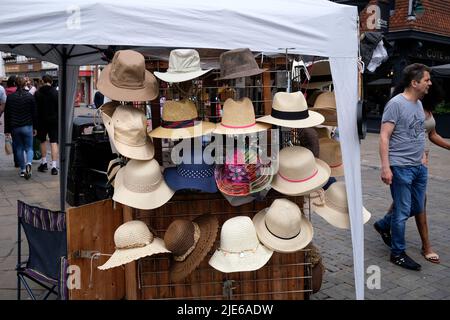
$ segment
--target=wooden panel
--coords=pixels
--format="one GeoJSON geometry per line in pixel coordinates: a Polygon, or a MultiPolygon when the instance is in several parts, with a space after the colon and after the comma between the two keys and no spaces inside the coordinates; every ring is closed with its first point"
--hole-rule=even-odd
{"type": "MultiPolygon", "coordinates": [[[[126,300],[136,300],[139,298],[139,294],[137,284],[137,264],[135,260],[131,262],[124,265],[125,271],[125,276],[126,300]]],[[[130,221],[134,219],[133,212],[134,209],[130,207],[123,205],[123,223],[130,221]]]]}
{"type": "Polygon", "coordinates": [[[68,259],[69,265],[75,265],[79,267],[81,271],[81,288],[69,290],[69,299],[73,300],[116,299],[122,299],[125,295],[125,290],[124,269],[120,267],[114,268],[107,270],[100,270],[96,268],[105,263],[109,257],[103,256],[93,260],[92,277],[91,288],[89,285],[91,273],[91,259],[85,258],[75,258],[74,253],[80,250],[87,251],[94,251],[112,255],[115,249],[113,236],[115,231],[123,222],[122,209],[120,205],[114,208],[110,199],[78,207],[67,209],[67,225],[68,259]]]}
{"type": "MultiPolygon", "coordinates": [[[[263,91],[264,109],[264,113],[265,115],[269,115],[271,114],[272,102],[271,81],[271,73],[269,72],[264,72],[263,75],[263,91]]],[[[271,63],[264,63],[262,68],[266,68],[270,70],[271,65],[269,64],[271,63]]]]}

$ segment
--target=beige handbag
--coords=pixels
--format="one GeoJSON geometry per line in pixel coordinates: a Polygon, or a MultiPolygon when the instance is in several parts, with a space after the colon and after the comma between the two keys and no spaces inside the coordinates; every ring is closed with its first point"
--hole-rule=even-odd
{"type": "Polygon", "coordinates": [[[9,136],[5,136],[5,151],[7,155],[11,155],[13,153],[12,142],[12,138],[9,136]]]}

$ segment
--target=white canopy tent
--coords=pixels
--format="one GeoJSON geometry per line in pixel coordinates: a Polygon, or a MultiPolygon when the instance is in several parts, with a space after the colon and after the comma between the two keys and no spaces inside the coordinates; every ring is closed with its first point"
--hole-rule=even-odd
{"type": "Polygon", "coordinates": [[[246,47],[257,52],[284,52],[287,47],[290,53],[325,57],[329,58],[336,97],[340,139],[342,148],[351,224],[356,294],[357,299],[364,299],[364,241],[363,230],[359,140],[357,132],[357,109],[358,13],[356,7],[343,5],[324,0],[274,1],[270,0],[246,1],[239,0],[213,1],[192,0],[188,2],[180,0],[107,0],[79,0],[66,3],[54,0],[16,0],[13,6],[21,10],[12,10],[9,2],[0,2],[0,51],[13,52],[48,61],[60,65],[60,76],[61,102],[60,106],[61,176],[61,204],[64,209],[65,190],[66,156],[65,144],[70,141],[75,90],[78,66],[93,63],[102,63],[100,50],[109,45],[126,46],[232,49],[246,47]]]}

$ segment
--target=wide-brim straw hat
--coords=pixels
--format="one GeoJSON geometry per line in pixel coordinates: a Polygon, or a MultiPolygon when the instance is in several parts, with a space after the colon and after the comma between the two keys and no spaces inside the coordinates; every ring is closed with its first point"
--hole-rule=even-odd
{"type": "Polygon", "coordinates": [[[335,97],[335,93],[326,91],[320,94],[315,101],[313,108],[310,108],[311,111],[317,112],[324,116],[325,120],[321,125],[330,126],[338,126],[337,117],[336,102],[335,97]]]}
{"type": "Polygon", "coordinates": [[[151,72],[147,71],[145,67],[145,58],[141,53],[131,50],[118,50],[115,54],[111,63],[104,68],[98,80],[97,85],[100,92],[110,99],[118,101],[149,101],[154,99],[158,96],[159,90],[158,82],[151,72]]]}
{"type": "Polygon", "coordinates": [[[320,153],[319,158],[324,161],[328,164],[331,170],[331,177],[337,177],[344,176],[344,166],[342,160],[341,150],[339,142],[333,139],[329,138],[319,138],[320,149],[320,153]]]}
{"type": "Polygon", "coordinates": [[[312,225],[303,215],[301,211],[296,204],[286,199],[276,199],[271,206],[260,211],[254,216],[253,220],[259,240],[267,247],[277,252],[285,253],[296,252],[306,247],[311,241],[313,237],[313,229],[312,225]]]}
{"type": "Polygon", "coordinates": [[[174,193],[165,182],[161,173],[160,167],[157,161],[153,159],[149,161],[132,160],[128,161],[127,165],[119,170],[115,179],[115,186],[113,200],[123,204],[134,208],[146,210],[160,207],[170,200],[174,193]]]}
{"type": "Polygon", "coordinates": [[[295,128],[306,128],[316,126],[324,122],[324,117],[320,114],[316,112],[308,110],[307,103],[301,91],[292,93],[282,92],[276,93],[273,99],[271,115],[267,115],[257,119],[258,122],[263,122],[284,127],[295,128]]]}
{"type": "Polygon", "coordinates": [[[165,82],[174,83],[182,82],[194,79],[203,75],[212,70],[210,69],[202,70],[200,66],[200,59],[199,55],[197,51],[193,49],[175,49],[170,52],[169,59],[169,66],[166,72],[154,72],[154,75],[165,82]]]}
{"type": "Polygon", "coordinates": [[[262,73],[268,69],[260,69],[257,63],[252,52],[247,48],[239,48],[222,53],[219,58],[220,68],[220,76],[213,80],[227,80],[257,75],[262,73]]]}

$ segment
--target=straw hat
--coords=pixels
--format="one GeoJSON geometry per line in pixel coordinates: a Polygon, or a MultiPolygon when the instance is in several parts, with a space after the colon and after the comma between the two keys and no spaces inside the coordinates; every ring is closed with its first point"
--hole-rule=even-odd
{"type": "Polygon", "coordinates": [[[342,161],[342,156],[341,152],[340,143],[334,139],[326,138],[319,139],[320,149],[320,153],[319,158],[327,163],[331,169],[331,176],[334,177],[344,176],[344,167],[342,161]]]}
{"type": "Polygon", "coordinates": [[[254,216],[253,220],[259,240],[267,247],[277,252],[288,253],[301,250],[309,244],[313,237],[313,229],[311,224],[303,215],[298,205],[286,199],[276,199],[269,208],[263,209],[254,216]]]}
{"type": "Polygon", "coordinates": [[[141,53],[131,50],[118,50],[115,54],[111,63],[104,68],[98,80],[97,85],[100,92],[110,99],[120,101],[147,101],[155,99],[158,95],[159,90],[157,80],[145,67],[145,58],[141,53]]]}
{"type": "Polygon", "coordinates": [[[294,93],[280,92],[276,93],[273,99],[271,114],[257,119],[258,122],[264,122],[284,127],[295,128],[306,128],[316,126],[324,122],[324,117],[320,114],[316,112],[308,110],[307,104],[302,92],[299,91],[294,93]]]}
{"type": "Polygon", "coordinates": [[[104,270],[119,266],[144,257],[162,253],[167,253],[171,252],[165,247],[163,240],[154,236],[144,222],[137,220],[132,220],[123,224],[117,228],[114,234],[114,241],[116,249],[113,255],[108,260],[108,261],[97,269],[104,270]]]}
{"type": "Polygon", "coordinates": [[[212,132],[216,127],[215,123],[208,122],[197,120],[198,116],[196,105],[191,101],[186,99],[181,101],[177,101],[169,100],[164,103],[162,114],[161,126],[151,131],[149,135],[155,138],[182,139],[201,136],[212,132]]]}
{"type": "Polygon", "coordinates": [[[175,83],[182,82],[194,79],[201,76],[206,73],[213,69],[202,70],[200,66],[200,59],[199,55],[197,51],[193,49],[175,49],[170,52],[169,59],[169,66],[166,72],[154,72],[154,75],[158,78],[164,81],[171,83],[175,83]]]}
{"type": "Polygon", "coordinates": [[[170,200],[174,193],[166,184],[161,173],[160,167],[157,161],[153,159],[149,161],[130,160],[125,167],[121,168],[117,174],[115,180],[115,187],[113,200],[128,206],[144,210],[158,208],[170,200]]]}
{"type": "Polygon", "coordinates": [[[268,262],[272,255],[273,251],[264,246],[258,239],[254,224],[250,218],[246,216],[237,216],[225,221],[221,229],[220,246],[209,260],[210,265],[217,270],[226,273],[235,272],[252,271],[260,269],[268,262]]]}
{"type": "Polygon", "coordinates": [[[335,92],[324,92],[318,96],[315,101],[314,107],[309,110],[315,111],[321,114],[325,117],[325,122],[324,120],[323,125],[330,126],[337,126],[337,114],[336,107],[335,92]]]}
{"type": "MultiPolygon", "coordinates": [[[[345,183],[341,181],[339,181],[332,184],[326,191],[320,190],[312,195],[312,203],[314,211],[332,225],[338,228],[346,229],[350,229],[350,221],[345,183]]],[[[363,207],[363,219],[364,223],[368,222],[372,214],[363,207]]]]}
{"type": "Polygon", "coordinates": [[[107,170],[107,176],[108,182],[113,188],[114,186],[114,184],[115,178],[118,172],[123,165],[122,159],[120,158],[115,158],[109,162],[107,170]]]}
{"type": "Polygon", "coordinates": [[[225,102],[223,108],[223,113],[221,123],[217,125],[217,126],[213,133],[218,134],[246,134],[269,130],[270,126],[269,124],[261,123],[256,123],[254,108],[252,102],[249,98],[246,97],[238,101],[228,98],[225,102]]]}
{"type": "Polygon", "coordinates": [[[331,138],[331,131],[332,133],[331,127],[327,126],[317,126],[319,127],[314,127],[314,128],[317,132],[318,133],[318,137],[319,139],[324,138],[331,138]]]}
{"type": "Polygon", "coordinates": [[[154,154],[154,147],[152,141],[147,135],[147,126],[146,117],[144,113],[136,108],[126,105],[122,105],[117,102],[108,102],[100,108],[103,122],[107,130],[110,139],[119,153],[128,158],[140,160],[149,160],[153,158],[154,154]]]}
{"type": "Polygon", "coordinates": [[[331,171],[328,165],[323,161],[314,157],[311,151],[303,147],[297,146],[286,147],[281,150],[279,154],[279,168],[278,172],[274,177],[272,181],[272,188],[283,194],[290,195],[304,195],[322,187],[329,179],[331,171]]]}
{"type": "Polygon", "coordinates": [[[168,249],[173,253],[174,259],[171,263],[170,272],[170,278],[172,282],[179,282],[185,278],[200,265],[202,261],[211,249],[216,239],[219,227],[217,217],[208,214],[199,216],[192,221],[179,219],[172,222],[166,231],[164,237],[164,242],[168,249]]]}
{"type": "Polygon", "coordinates": [[[222,53],[219,58],[220,64],[220,76],[214,80],[226,80],[257,75],[267,70],[268,69],[260,69],[250,49],[246,48],[239,48],[222,53]]]}

